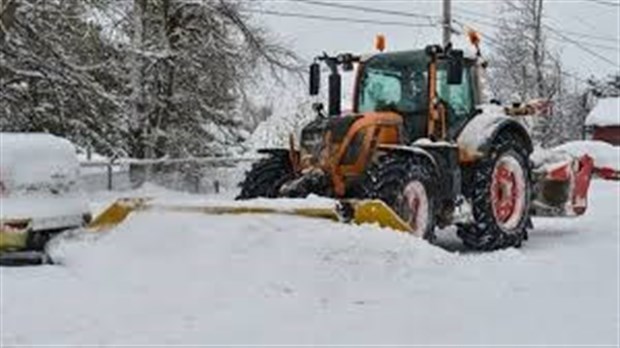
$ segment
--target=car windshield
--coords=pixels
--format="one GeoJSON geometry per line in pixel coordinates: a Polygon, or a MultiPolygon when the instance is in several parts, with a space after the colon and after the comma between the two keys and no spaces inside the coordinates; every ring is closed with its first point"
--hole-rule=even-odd
{"type": "MultiPolygon", "coordinates": [[[[428,108],[427,102],[428,89],[427,75],[428,57],[422,52],[413,51],[379,55],[368,60],[361,76],[357,107],[359,113],[374,111],[394,111],[404,114],[417,114],[424,113],[428,108]]],[[[438,97],[449,105],[451,117],[461,117],[467,115],[472,107],[473,100],[469,82],[469,69],[464,69],[463,82],[459,85],[447,85],[447,64],[439,63],[437,77],[437,91],[438,97]]]]}

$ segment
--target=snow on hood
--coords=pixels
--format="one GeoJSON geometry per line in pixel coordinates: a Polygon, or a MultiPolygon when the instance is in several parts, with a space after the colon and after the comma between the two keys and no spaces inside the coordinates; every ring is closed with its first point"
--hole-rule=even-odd
{"type": "Polygon", "coordinates": [[[595,107],[588,115],[585,122],[585,126],[620,126],[620,98],[606,98],[602,99],[599,99],[595,107]]]}
{"type": "Polygon", "coordinates": [[[23,185],[47,183],[62,181],[68,182],[76,180],[79,174],[79,165],[74,145],[66,139],[43,133],[0,133],[0,144],[1,172],[4,185],[14,187],[23,185]]]}
{"type": "Polygon", "coordinates": [[[79,165],[74,145],[65,139],[48,134],[38,133],[0,133],[0,162],[1,178],[5,191],[0,202],[0,219],[33,219],[32,228],[36,230],[75,226],[82,224],[83,214],[88,212],[87,202],[80,192],[77,183],[79,172],[79,165]]]}

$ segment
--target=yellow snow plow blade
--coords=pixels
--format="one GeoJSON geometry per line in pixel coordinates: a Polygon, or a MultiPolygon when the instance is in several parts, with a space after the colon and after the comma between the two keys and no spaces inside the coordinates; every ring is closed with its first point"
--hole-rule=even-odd
{"type": "Polygon", "coordinates": [[[31,219],[14,219],[10,220],[0,220],[0,252],[11,250],[17,250],[25,248],[27,243],[27,236],[31,226],[31,219]]]}
{"type": "Polygon", "coordinates": [[[264,207],[243,204],[226,206],[226,205],[203,206],[187,205],[176,205],[157,203],[148,198],[125,198],[117,201],[111,205],[99,215],[89,224],[88,229],[92,231],[105,231],[121,223],[131,213],[135,211],[160,211],[177,212],[198,213],[214,215],[241,214],[276,214],[291,215],[327,219],[334,221],[353,222],[357,224],[370,223],[376,223],[383,227],[388,227],[398,231],[409,232],[411,228],[396,213],[380,200],[347,200],[341,201],[338,207],[302,207],[298,208],[264,207]]]}
{"type": "Polygon", "coordinates": [[[114,227],[122,222],[131,212],[142,209],[150,199],[148,198],[124,198],[118,200],[112,204],[89,223],[87,229],[94,231],[104,231],[114,227]]]}
{"type": "Polygon", "coordinates": [[[353,203],[354,209],[354,215],[353,220],[356,224],[371,223],[377,223],[382,227],[387,227],[398,231],[407,232],[411,232],[411,227],[386,204],[380,200],[363,200],[353,203]]]}

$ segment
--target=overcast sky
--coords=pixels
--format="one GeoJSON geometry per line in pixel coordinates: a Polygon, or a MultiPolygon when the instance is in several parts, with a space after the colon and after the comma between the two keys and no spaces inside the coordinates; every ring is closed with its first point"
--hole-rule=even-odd
{"type": "MultiPolygon", "coordinates": [[[[620,37],[620,0],[544,0],[545,23],[561,31],[563,35],[579,41],[594,53],[590,53],[556,36],[550,36],[549,48],[560,53],[566,69],[582,77],[593,75],[600,76],[619,71],[620,37]],[[592,39],[573,35],[566,31],[606,38],[608,40],[592,39]],[[595,57],[595,53],[600,55],[608,61],[595,57]]],[[[429,43],[441,43],[441,32],[438,25],[434,27],[409,27],[398,25],[335,22],[311,19],[295,18],[256,13],[254,17],[269,27],[284,42],[292,45],[302,57],[308,59],[324,51],[331,53],[347,51],[356,52],[368,52],[373,50],[373,39],[378,32],[387,36],[388,50],[401,50],[415,48],[420,48],[429,43]]],[[[322,0],[336,3],[376,8],[432,16],[431,20],[423,18],[401,16],[326,7],[289,0],[262,0],[258,9],[303,14],[419,24],[436,24],[441,13],[442,5],[441,0],[322,0]]],[[[496,36],[495,28],[488,25],[496,21],[496,17],[500,15],[502,0],[453,0],[453,17],[480,31],[485,35],[496,36]]]]}

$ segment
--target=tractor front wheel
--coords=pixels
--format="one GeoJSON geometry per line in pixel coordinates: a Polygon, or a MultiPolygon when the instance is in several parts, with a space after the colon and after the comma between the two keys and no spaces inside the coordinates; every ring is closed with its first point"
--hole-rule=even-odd
{"type": "Polygon", "coordinates": [[[389,206],[406,222],[410,225],[412,234],[430,241],[434,241],[435,213],[436,199],[434,194],[432,170],[423,163],[407,156],[395,156],[385,155],[370,166],[365,177],[364,188],[366,197],[381,200],[389,206]]]}
{"type": "Polygon", "coordinates": [[[240,184],[241,190],[240,194],[235,198],[238,200],[249,199],[261,197],[270,198],[274,198],[279,196],[279,191],[282,185],[294,178],[294,171],[288,156],[285,152],[282,154],[271,154],[267,157],[253,164],[251,170],[246,173],[245,180],[240,184]]]}

